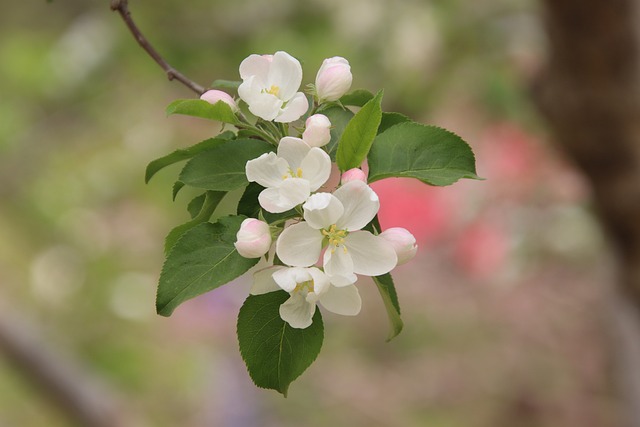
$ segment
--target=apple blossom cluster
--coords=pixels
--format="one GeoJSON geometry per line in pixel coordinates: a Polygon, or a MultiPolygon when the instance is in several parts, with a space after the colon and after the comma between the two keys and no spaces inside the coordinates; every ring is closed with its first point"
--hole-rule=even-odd
{"type": "Polygon", "coordinates": [[[319,303],[326,311],[351,317],[360,313],[362,302],[357,286],[360,276],[370,276],[382,299],[391,325],[390,340],[403,330],[398,297],[390,271],[417,255],[416,239],[407,229],[395,227],[382,230],[378,217],[380,199],[368,183],[392,177],[415,178],[429,185],[446,186],[462,178],[476,179],[474,153],[460,137],[444,129],[414,122],[404,114],[382,111],[382,91],[351,90],[353,78],[349,62],[343,57],[325,58],[308,90],[301,90],[303,75],[301,62],[281,50],[272,55],[249,55],[239,66],[240,81],[218,81],[198,99],[173,101],[167,108],[168,114],[182,114],[224,123],[222,133],[151,162],[146,171],[147,181],[163,167],[187,160],[173,187],[174,200],[184,186],[201,191],[187,206],[192,219],[172,229],[165,240],[166,259],[159,282],[155,305],[159,314],[169,316],[183,302],[224,285],[252,269],[253,283],[238,316],[237,331],[240,351],[253,381],[260,387],[275,389],[286,395],[289,384],[314,361],[322,346],[324,329],[319,303]],[[235,215],[222,216],[215,213],[222,200],[236,204],[235,215]]]}
{"type": "MultiPolygon", "coordinates": [[[[406,262],[415,255],[417,248],[414,237],[404,228],[389,229],[379,236],[363,229],[376,217],[380,206],[378,195],[366,184],[366,174],[359,168],[352,168],[343,174],[340,186],[334,192],[320,191],[331,175],[331,158],[324,148],[330,141],[331,120],[323,114],[313,114],[306,119],[304,129],[298,137],[284,136],[279,141],[276,152],[265,153],[246,163],[246,178],[264,187],[257,200],[264,211],[276,214],[294,209],[303,215],[291,217],[282,227],[271,227],[265,222],[255,218],[244,219],[237,234],[236,248],[239,254],[248,258],[258,258],[269,253],[273,237],[278,236],[275,245],[278,264],[264,269],[255,274],[251,294],[257,295],[280,290],[288,291],[290,298],[278,308],[280,315],[292,328],[306,328],[311,325],[317,302],[330,312],[345,315],[357,315],[361,308],[361,299],[356,287],[357,275],[379,276],[389,272],[401,261],[406,262]]],[[[309,104],[304,94],[298,91],[302,81],[302,69],[299,61],[283,51],[272,55],[251,55],[240,64],[240,75],[243,80],[238,89],[239,96],[247,105],[250,112],[264,120],[287,123],[297,120],[307,112],[309,104]]],[[[324,60],[316,77],[315,94],[319,108],[327,101],[337,101],[351,88],[352,76],[348,61],[340,56],[324,60]]],[[[208,91],[200,98],[210,102],[222,101],[237,109],[235,101],[226,93],[219,91],[208,91]]]]}

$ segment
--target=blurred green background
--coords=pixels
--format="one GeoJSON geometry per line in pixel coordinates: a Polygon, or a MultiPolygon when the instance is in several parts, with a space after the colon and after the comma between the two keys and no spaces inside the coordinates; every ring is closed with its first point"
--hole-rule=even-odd
{"type": "MultiPolygon", "coordinates": [[[[351,61],[355,88],[385,89],[384,110],[403,112],[418,121],[445,127],[463,136],[476,151],[479,173],[487,181],[461,182],[446,188],[430,188],[412,181],[386,180],[374,186],[382,198],[382,226],[406,226],[419,238],[420,252],[413,262],[397,269],[396,281],[405,323],[404,333],[388,344],[384,308],[370,280],[359,280],[364,310],[355,318],[326,315],[325,345],[316,363],[292,385],[288,398],[253,387],[244,368],[235,339],[235,318],[250,285],[248,276],[185,304],[169,319],[154,314],[155,284],[163,262],[163,237],[172,227],[189,219],[185,207],[193,193],[185,191],[172,203],[171,186],[180,167],[167,168],[145,186],[143,169],[150,160],[218,133],[219,126],[189,117],[166,117],[163,110],[172,100],[194,96],[177,82],[170,82],[136,43],[107,1],[43,0],[3,4],[0,24],[0,302],[10,310],[6,322],[35,329],[43,347],[54,349],[98,379],[141,420],[139,426],[426,426],[439,427],[614,426],[618,405],[612,385],[603,267],[598,267],[603,240],[588,208],[588,190],[580,178],[555,150],[528,100],[527,85],[544,55],[544,35],[533,0],[425,1],[341,0],[204,1],[132,0],[130,8],[142,31],[173,66],[204,86],[216,79],[237,80],[239,62],[250,54],[285,50],[303,61],[304,84],[312,82],[323,58],[339,55],[351,61]]],[[[50,393],[28,380],[24,372],[0,356],[0,426],[76,426],[51,399],[50,393]]]]}

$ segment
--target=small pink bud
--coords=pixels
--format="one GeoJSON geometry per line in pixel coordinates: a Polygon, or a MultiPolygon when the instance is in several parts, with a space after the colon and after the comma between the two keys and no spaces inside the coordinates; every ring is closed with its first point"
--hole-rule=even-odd
{"type": "Polygon", "coordinates": [[[329,101],[336,101],[346,93],[350,89],[352,82],[352,76],[349,63],[347,60],[341,57],[333,57],[324,60],[317,74],[315,84],[317,96],[320,102],[329,101]]]}
{"type": "Polygon", "coordinates": [[[357,168],[353,168],[348,170],[342,174],[341,179],[341,184],[343,185],[348,182],[357,180],[362,182],[367,183],[367,176],[361,169],[357,168]]]}
{"type": "Polygon", "coordinates": [[[390,228],[379,234],[379,236],[383,238],[392,245],[396,253],[398,260],[397,266],[403,264],[409,261],[416,255],[417,251],[416,239],[408,230],[398,227],[390,228]]]}
{"type": "Polygon", "coordinates": [[[331,139],[330,130],[331,126],[331,122],[325,115],[319,114],[311,115],[306,121],[305,126],[305,130],[303,133],[302,138],[310,147],[321,147],[329,143],[331,139]]]}
{"type": "Polygon", "coordinates": [[[222,101],[229,105],[234,113],[237,113],[239,110],[238,106],[230,95],[222,91],[216,90],[209,90],[201,95],[200,99],[207,101],[211,104],[215,104],[219,101],[222,101]]]}
{"type": "Polygon", "coordinates": [[[272,240],[269,225],[262,221],[252,218],[248,218],[243,221],[237,235],[237,240],[235,246],[239,254],[246,258],[259,258],[268,252],[271,246],[272,240]]]}

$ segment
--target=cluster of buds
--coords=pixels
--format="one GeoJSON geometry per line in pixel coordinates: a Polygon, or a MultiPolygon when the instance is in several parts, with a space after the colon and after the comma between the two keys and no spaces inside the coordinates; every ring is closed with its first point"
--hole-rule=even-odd
{"type": "MultiPolygon", "coordinates": [[[[359,167],[342,172],[339,186],[332,191],[322,191],[331,174],[331,159],[326,149],[331,139],[331,123],[328,117],[316,112],[323,104],[337,102],[351,88],[352,76],[348,60],[338,57],[325,59],[318,72],[312,91],[312,112],[306,119],[303,130],[296,135],[278,135],[276,151],[264,154],[246,163],[246,179],[265,188],[258,195],[259,206],[265,211],[274,214],[282,214],[293,210],[296,214],[270,224],[258,218],[249,218],[242,222],[235,245],[239,254],[247,258],[259,258],[269,253],[274,241],[278,263],[254,273],[253,295],[282,290],[289,292],[290,298],[280,306],[280,317],[294,328],[305,328],[311,325],[317,302],[331,312],[346,315],[358,315],[362,302],[355,284],[359,275],[370,276],[382,275],[412,258],[417,250],[415,238],[404,228],[391,228],[377,235],[371,226],[380,208],[379,198],[367,182],[367,174],[359,167]]],[[[240,99],[252,114],[265,121],[287,124],[298,120],[310,111],[309,99],[299,90],[302,79],[302,68],[297,60],[285,52],[278,52],[273,55],[251,55],[240,64],[241,83],[238,89],[240,99]]],[[[234,113],[241,114],[238,104],[231,96],[221,91],[211,90],[200,98],[213,104],[221,101],[229,105],[234,113]]]]}

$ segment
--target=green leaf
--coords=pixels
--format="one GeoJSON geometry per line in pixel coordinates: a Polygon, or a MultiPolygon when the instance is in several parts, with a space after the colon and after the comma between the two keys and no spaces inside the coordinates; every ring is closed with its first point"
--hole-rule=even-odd
{"type": "Polygon", "coordinates": [[[239,121],[229,105],[222,101],[219,101],[214,104],[198,99],[181,99],[173,102],[167,107],[166,112],[167,115],[178,114],[202,118],[233,124],[239,124],[239,121]]]}
{"type": "Polygon", "coordinates": [[[237,91],[237,90],[241,83],[240,81],[233,81],[229,80],[217,79],[211,84],[211,88],[214,89],[219,89],[231,91],[237,91]]]}
{"type": "Polygon", "coordinates": [[[225,141],[206,151],[198,154],[187,163],[180,174],[179,180],[193,187],[219,191],[228,191],[248,185],[245,170],[247,161],[254,159],[263,154],[274,150],[273,146],[266,142],[254,139],[240,139],[238,140],[225,141]]]}
{"type": "Polygon", "coordinates": [[[194,219],[200,212],[204,203],[206,196],[206,192],[196,197],[190,201],[187,207],[187,209],[192,219],[194,219]]]}
{"type": "Polygon", "coordinates": [[[383,112],[381,122],[378,128],[377,134],[379,134],[385,131],[391,127],[404,122],[410,122],[411,120],[410,118],[400,113],[390,112],[383,112]]]}
{"type": "Polygon", "coordinates": [[[369,173],[369,182],[391,177],[412,177],[430,185],[441,186],[449,185],[462,178],[481,179],[476,175],[475,166],[475,157],[470,147],[458,136],[451,132],[437,127],[424,125],[413,122],[399,123],[377,136],[368,157],[369,173]]]}
{"type": "Polygon", "coordinates": [[[246,188],[239,202],[237,210],[238,214],[253,218],[260,218],[261,214],[267,223],[271,224],[276,221],[280,220],[294,218],[300,214],[294,209],[281,213],[271,213],[264,210],[261,207],[258,200],[258,195],[265,188],[254,182],[251,182],[246,188]]]}
{"type": "Polygon", "coordinates": [[[222,218],[214,224],[206,222],[198,225],[187,232],[182,236],[170,251],[163,267],[159,282],[156,300],[156,308],[159,315],[170,316],[176,307],[185,301],[221,286],[243,274],[258,262],[260,258],[250,259],[244,258],[237,253],[234,244],[241,222],[246,218],[242,216],[231,216],[222,218]]]}
{"type": "Polygon", "coordinates": [[[240,351],[252,379],[258,387],[276,390],[286,397],[289,385],[311,365],[321,350],[324,332],[320,310],[316,310],[312,325],[304,329],[293,328],[281,319],[279,312],[279,306],[289,298],[289,293],[282,291],[277,291],[261,295],[249,296],[241,308],[238,316],[237,331],[240,351]]]}
{"type": "Polygon", "coordinates": [[[345,95],[340,98],[340,102],[344,105],[354,106],[361,107],[365,105],[369,101],[374,98],[374,95],[369,91],[361,89],[357,89],[345,95]]]}
{"type": "Polygon", "coordinates": [[[377,132],[382,117],[381,102],[384,91],[379,91],[375,97],[362,107],[348,123],[339,141],[336,158],[337,164],[341,171],[345,171],[353,168],[359,167],[367,156],[377,132]]]}
{"type": "Polygon", "coordinates": [[[382,275],[373,277],[383,301],[389,320],[391,329],[387,338],[387,342],[391,340],[401,332],[403,328],[403,322],[400,316],[400,310],[399,303],[393,280],[391,275],[389,273],[382,275]]]}
{"type": "Polygon", "coordinates": [[[185,185],[184,183],[180,181],[175,181],[177,182],[174,182],[172,190],[172,198],[174,202],[179,192],[185,185]]]}
{"type": "Polygon", "coordinates": [[[192,200],[188,207],[193,219],[172,229],[166,237],[164,249],[166,255],[183,234],[201,223],[208,221],[220,202],[227,193],[218,191],[208,191],[203,195],[204,197],[195,216],[193,216],[192,210],[195,210],[196,205],[200,202],[199,198],[192,200]],[[197,202],[196,203],[192,205],[193,202],[197,202]]]}
{"type": "Polygon", "coordinates": [[[149,181],[157,172],[166,167],[181,161],[187,160],[198,154],[214,147],[222,143],[224,140],[220,138],[210,138],[192,146],[184,149],[179,149],[167,155],[157,159],[149,163],[146,169],[145,176],[145,183],[148,183],[149,181]]]}
{"type": "Polygon", "coordinates": [[[341,107],[337,106],[325,110],[321,113],[328,117],[331,123],[331,131],[330,129],[331,138],[330,142],[325,147],[333,162],[335,162],[338,143],[348,123],[355,116],[352,112],[341,107]]]}

